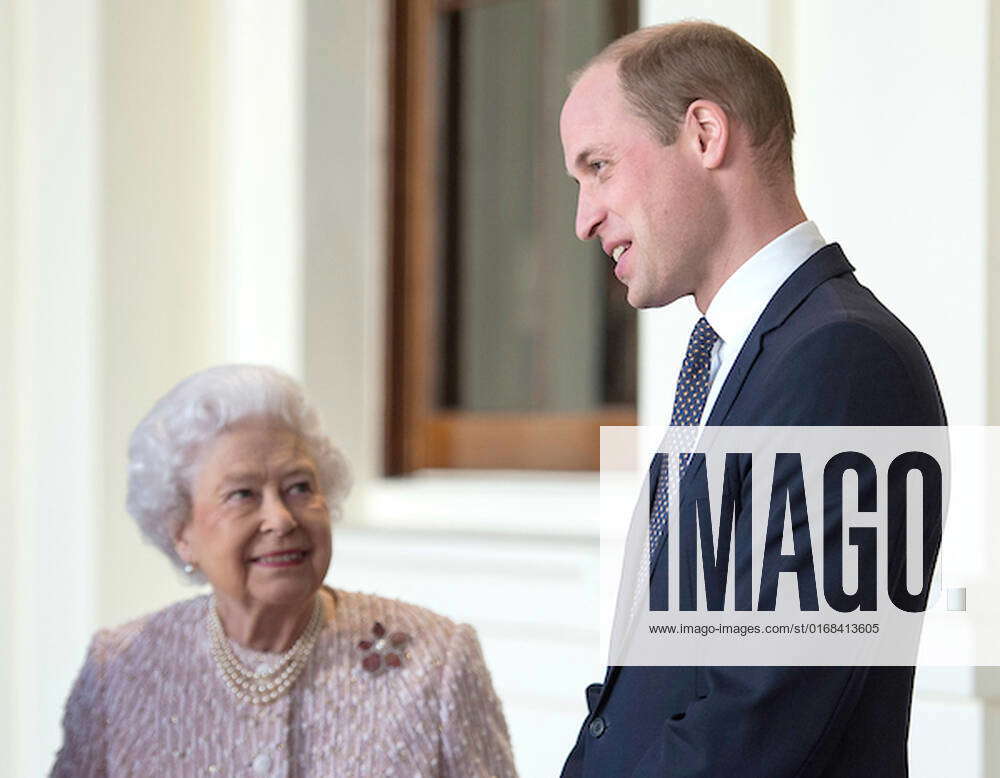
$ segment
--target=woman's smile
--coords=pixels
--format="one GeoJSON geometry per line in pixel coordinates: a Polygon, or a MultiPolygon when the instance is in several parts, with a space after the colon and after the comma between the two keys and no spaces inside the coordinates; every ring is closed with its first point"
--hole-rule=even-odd
{"type": "Polygon", "coordinates": [[[279,551],[253,557],[249,558],[250,563],[261,567],[278,568],[282,568],[293,567],[299,565],[305,561],[309,554],[309,550],[301,549],[294,549],[296,550],[279,551]]]}

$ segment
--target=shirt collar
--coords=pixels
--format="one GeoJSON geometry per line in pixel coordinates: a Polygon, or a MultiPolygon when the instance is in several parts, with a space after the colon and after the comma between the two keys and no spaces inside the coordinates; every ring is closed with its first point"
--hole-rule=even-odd
{"type": "Polygon", "coordinates": [[[780,287],[795,270],[826,243],[813,221],[804,221],[778,236],[755,253],[734,272],[721,286],[705,313],[705,317],[724,343],[740,343],[744,341],[770,300],[780,287]]]}

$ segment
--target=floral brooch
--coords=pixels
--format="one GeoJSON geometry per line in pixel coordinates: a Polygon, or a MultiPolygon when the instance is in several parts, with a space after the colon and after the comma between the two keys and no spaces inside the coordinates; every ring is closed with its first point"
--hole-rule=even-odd
{"type": "Polygon", "coordinates": [[[385,668],[396,668],[402,665],[402,653],[411,637],[405,633],[397,631],[387,635],[387,631],[381,622],[376,621],[372,627],[373,640],[361,640],[358,644],[358,649],[365,654],[362,660],[362,667],[367,671],[373,673],[385,668]]]}

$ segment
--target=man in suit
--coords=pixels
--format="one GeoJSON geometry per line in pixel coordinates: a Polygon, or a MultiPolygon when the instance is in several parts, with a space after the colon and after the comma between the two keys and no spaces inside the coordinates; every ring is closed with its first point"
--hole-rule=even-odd
{"type": "MultiPolygon", "coordinates": [[[[690,294],[702,313],[678,380],[672,424],[744,425],[928,426],[946,423],[939,393],[927,358],[914,336],[856,278],[839,245],[827,243],[805,215],[796,196],[792,166],[793,121],[790,100],[780,72],[769,58],[730,30],[712,24],[687,22],[643,29],[614,42],[580,73],[562,110],[560,128],[567,169],[580,186],[575,232],[583,240],[599,239],[627,290],[628,303],[638,308],[661,306],[690,294]]],[[[586,689],[588,714],[563,771],[563,777],[672,776],[904,776],[907,772],[906,746],[914,668],[611,667],[603,682],[586,689]]],[[[651,530],[650,588],[665,590],[665,542],[651,530]]],[[[889,586],[901,586],[898,544],[890,547],[889,586]]],[[[652,515],[657,511],[658,469],[651,468],[652,515]]],[[[940,537],[924,535],[933,560],[940,537]]]]}

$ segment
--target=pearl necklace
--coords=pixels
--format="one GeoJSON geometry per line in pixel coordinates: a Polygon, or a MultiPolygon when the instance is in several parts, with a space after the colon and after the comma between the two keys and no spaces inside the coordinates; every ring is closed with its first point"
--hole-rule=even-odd
{"type": "Polygon", "coordinates": [[[277,665],[272,670],[255,672],[247,669],[236,656],[225,634],[213,596],[209,603],[207,623],[211,646],[211,654],[226,685],[239,700],[256,705],[267,705],[287,693],[309,660],[322,626],[322,609],[320,597],[316,597],[312,616],[305,630],[292,647],[282,655],[277,665]]]}

